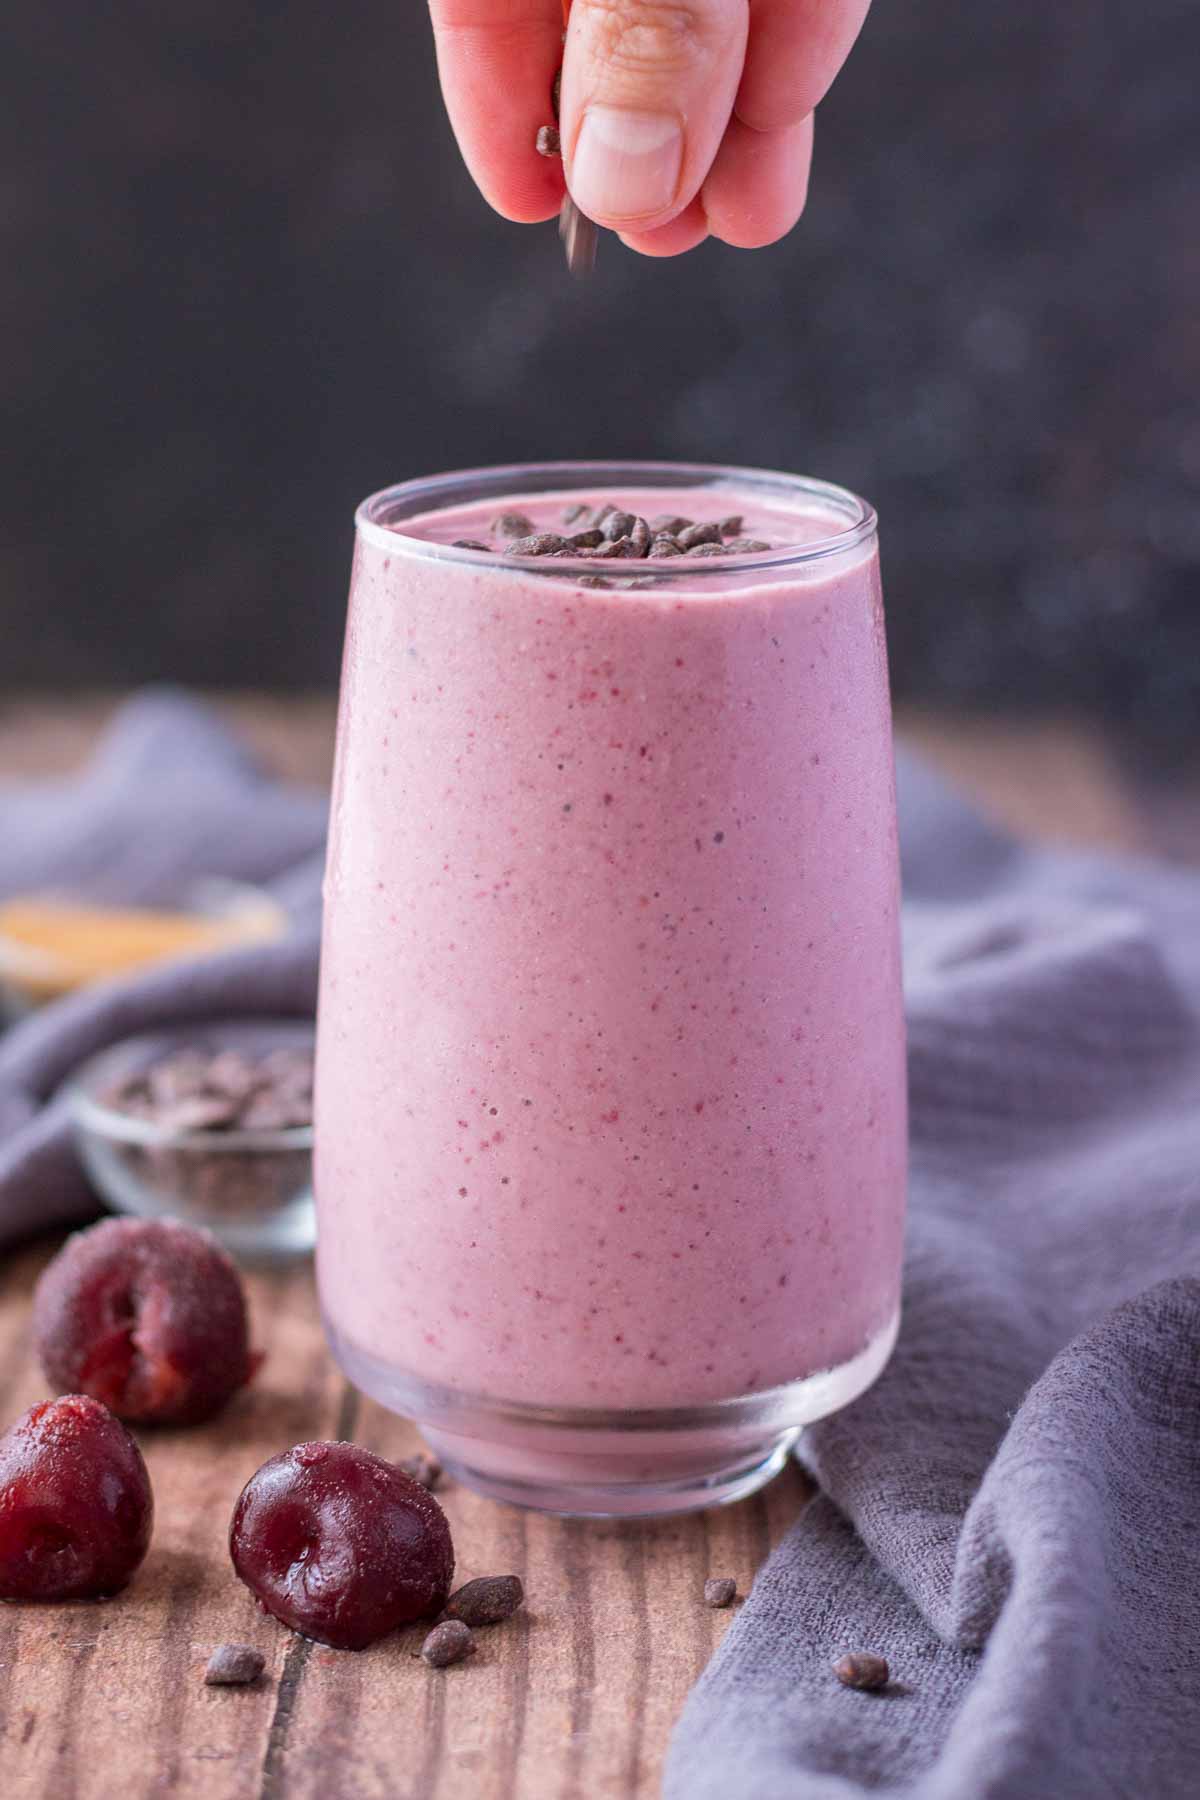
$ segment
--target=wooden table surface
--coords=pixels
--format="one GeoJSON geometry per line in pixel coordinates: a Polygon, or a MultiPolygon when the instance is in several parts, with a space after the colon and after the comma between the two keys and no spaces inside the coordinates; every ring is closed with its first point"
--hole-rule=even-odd
{"type": "MultiPolygon", "coordinates": [[[[266,1457],[303,1438],[349,1437],[391,1458],[418,1447],[414,1429],[359,1395],[338,1374],[321,1339],[309,1267],[248,1277],[256,1340],[268,1353],[260,1378],[213,1425],[143,1437],[158,1509],[152,1551],[128,1592],[107,1603],[4,1609],[0,1622],[0,1795],[5,1800],[156,1800],[165,1795],[221,1800],[632,1800],[657,1794],[667,1739],[682,1702],[733,1617],[702,1605],[706,1575],[735,1575],[741,1592],[806,1500],[803,1478],[791,1469],[759,1496],[723,1510],[670,1522],[602,1524],[555,1520],[490,1503],[451,1483],[441,1493],[454,1535],[461,1576],[516,1571],[527,1585],[528,1608],[508,1624],[480,1634],[477,1656],[450,1671],[432,1672],[416,1656],[420,1632],[403,1632],[356,1656],[304,1642],[261,1614],[231,1573],[226,1547],[227,1520],[242,1483],[266,1457]],[[268,1659],[264,1680],[252,1690],[207,1689],[200,1679],[210,1649],[228,1639],[257,1644],[268,1659]]],[[[900,719],[905,734],[1013,826],[1034,834],[1200,857],[1200,804],[1181,790],[1135,792],[1096,731],[1056,719],[1007,724],[911,714],[900,719]]],[[[88,749],[111,701],[0,705],[0,776],[66,770],[88,749]]],[[[327,700],[273,701],[244,697],[223,703],[280,769],[323,782],[330,766],[331,714],[327,700]]],[[[27,1346],[31,1283],[55,1246],[43,1243],[8,1256],[0,1273],[0,1422],[6,1423],[47,1393],[27,1346]]]]}

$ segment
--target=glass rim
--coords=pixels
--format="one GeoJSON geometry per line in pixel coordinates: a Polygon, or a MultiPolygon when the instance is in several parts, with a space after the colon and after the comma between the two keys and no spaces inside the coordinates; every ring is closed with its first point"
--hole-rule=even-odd
{"type": "Polygon", "coordinates": [[[745,466],[661,460],[599,460],[552,461],[491,465],[409,479],[370,493],[355,510],[356,533],[377,547],[397,549],[414,558],[490,569],[505,568],[562,578],[573,573],[615,572],[609,559],[514,556],[506,552],[466,549],[407,534],[397,526],[404,519],[472,501],[505,501],[540,493],[564,493],[625,484],[684,488],[733,486],[785,500],[807,497],[844,516],[846,524],[827,536],[775,549],[709,558],[637,559],[636,568],[624,564],[619,572],[655,582],[694,581],[819,562],[843,555],[876,537],[879,519],[870,503],[848,488],[809,476],[745,466]]]}

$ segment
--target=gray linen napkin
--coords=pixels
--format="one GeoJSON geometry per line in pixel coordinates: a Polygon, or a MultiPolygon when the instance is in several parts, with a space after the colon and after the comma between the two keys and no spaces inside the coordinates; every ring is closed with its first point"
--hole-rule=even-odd
{"type": "Polygon", "coordinates": [[[315,1004],[320,884],[327,809],[325,797],[270,780],[207,708],[165,689],[140,696],[120,711],[84,773],[69,780],[0,784],[0,898],[38,890],[78,891],[112,902],[168,903],[192,880],[214,876],[259,884],[272,892],[292,917],[292,930],[278,941],[155,969],[144,975],[98,986],[42,1009],[0,1038],[0,1247],[40,1230],[76,1223],[98,1210],[73,1153],[65,1107],[54,1096],[62,1081],[92,1052],[144,1028],[224,1017],[311,1015],[315,1004]]]}
{"type": "Polygon", "coordinates": [[[1111,859],[1030,851],[985,826],[918,764],[900,765],[912,1128],[911,1208],[903,1325],[895,1357],[872,1392],[806,1433],[799,1452],[822,1490],[769,1561],[679,1721],[667,1767],[668,1800],[847,1800],[865,1794],[948,1800],[1192,1800],[1200,1793],[1200,986],[1200,875],[1111,859]],[[885,1654],[895,1680],[880,1696],[841,1689],[830,1664],[851,1649],[885,1654]]]}

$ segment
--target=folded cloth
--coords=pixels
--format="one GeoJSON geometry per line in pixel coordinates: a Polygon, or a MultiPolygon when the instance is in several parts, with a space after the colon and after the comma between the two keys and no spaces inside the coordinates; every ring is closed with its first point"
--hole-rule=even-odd
{"type": "Polygon", "coordinates": [[[902,1332],[891,1365],[867,1396],[804,1434],[799,1453],[821,1490],[768,1561],[677,1725],[666,1772],[667,1800],[846,1800],[871,1793],[927,1800],[1185,1800],[1200,1794],[1200,1042],[1200,874],[1105,858],[1031,851],[986,826],[919,764],[900,764],[912,1128],[910,1222],[902,1332]],[[894,1679],[880,1695],[841,1688],[830,1665],[849,1650],[885,1655],[894,1679]]]}
{"type": "Polygon", "coordinates": [[[321,873],[327,806],[323,796],[271,780],[211,711],[179,693],[148,692],[121,709],[84,773],[64,781],[0,784],[0,898],[40,890],[82,891],[90,897],[129,904],[166,903],[196,878],[221,877],[258,884],[274,894],[289,915],[292,927],[280,940],[150,969],[139,976],[98,985],[39,1010],[0,1039],[0,1248],[35,1231],[80,1222],[98,1210],[73,1151],[65,1103],[56,1097],[61,1083],[89,1054],[127,1035],[156,1026],[228,1017],[312,1015],[315,1004],[321,873]]]}

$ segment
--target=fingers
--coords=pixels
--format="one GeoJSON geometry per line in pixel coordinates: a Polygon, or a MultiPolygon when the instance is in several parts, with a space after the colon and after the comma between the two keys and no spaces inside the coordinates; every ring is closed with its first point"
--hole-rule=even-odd
{"type": "Polygon", "coordinates": [[[561,40],[562,0],[430,0],[441,80],[453,128],[469,169],[488,201],[505,217],[524,222],[546,219],[558,211],[563,191],[563,164],[535,153],[536,130],[550,121],[553,74],[563,60],[561,133],[567,179],[580,209],[643,254],[668,257],[693,248],[711,234],[741,248],[765,245],[786,234],[804,209],[811,158],[813,109],[832,81],[861,27],[870,0],[573,0],[565,57],[561,40]]]}
{"type": "Polygon", "coordinates": [[[737,116],[746,124],[763,133],[796,124],[810,115],[829,87],[857,37],[867,13],[870,0],[750,0],[750,35],[744,70],[736,100],[737,116]]]}
{"type": "Polygon", "coordinates": [[[535,144],[538,127],[552,121],[551,89],[561,58],[562,14],[560,0],[430,0],[440,79],[454,133],[469,171],[487,200],[503,216],[522,223],[544,220],[558,211],[564,187],[561,163],[537,154],[535,144]]]}
{"type": "Polygon", "coordinates": [[[685,253],[705,241],[709,234],[709,227],[701,201],[698,196],[679,214],[667,224],[650,231],[624,232],[620,234],[623,242],[630,248],[644,255],[655,257],[668,257],[685,253]]]}
{"type": "Polygon", "coordinates": [[[740,248],[758,248],[777,241],[794,227],[805,206],[812,157],[813,123],[811,115],[794,125],[767,132],[756,132],[736,118],[732,120],[702,192],[702,203],[710,234],[740,248]]]}
{"type": "Polygon", "coordinates": [[[749,0],[573,0],[564,60],[561,131],[568,186],[581,210],[598,223],[634,235],[653,232],[681,214],[698,193],[716,155],[731,114],[745,56],[749,0]]]}
{"type": "Polygon", "coordinates": [[[787,234],[799,219],[806,201],[812,154],[813,122],[811,117],[797,124],[772,133],[756,133],[736,119],[731,121],[714,164],[698,198],[668,224],[648,232],[622,232],[622,241],[641,254],[658,258],[686,253],[711,236],[739,248],[758,248],[774,242],[787,234]]]}

